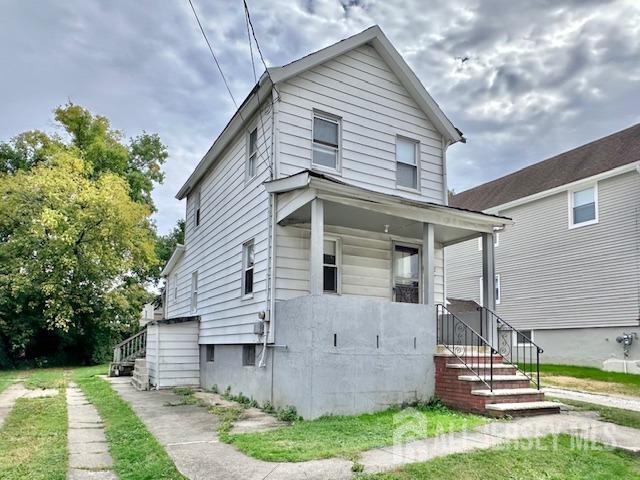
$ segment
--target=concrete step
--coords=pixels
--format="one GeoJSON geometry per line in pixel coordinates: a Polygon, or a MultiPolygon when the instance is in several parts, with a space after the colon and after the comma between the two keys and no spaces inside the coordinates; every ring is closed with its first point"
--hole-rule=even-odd
{"type": "Polygon", "coordinates": [[[483,382],[481,381],[489,382],[492,380],[496,382],[523,381],[529,381],[528,377],[522,374],[514,374],[512,375],[493,375],[493,379],[491,377],[491,375],[464,375],[458,376],[458,379],[462,381],[475,382],[483,382]]]}
{"type": "MultiPolygon", "coordinates": [[[[479,364],[471,362],[467,364],[472,368],[478,370],[490,370],[492,366],[490,363],[483,363],[479,364]]],[[[501,363],[493,363],[493,370],[500,369],[498,370],[510,369],[515,370],[516,368],[514,365],[501,363]]],[[[459,369],[467,369],[467,365],[463,363],[448,363],[446,368],[459,369]]]]}
{"type": "Polygon", "coordinates": [[[486,397],[505,396],[512,396],[523,395],[536,394],[543,393],[539,390],[534,388],[517,388],[513,389],[495,389],[492,391],[487,389],[477,390],[472,390],[470,394],[474,395],[486,397]]]}
{"type": "Polygon", "coordinates": [[[143,391],[149,390],[149,381],[145,382],[141,381],[135,377],[131,377],[131,383],[132,385],[136,390],[143,391]]]}
{"type": "Polygon", "coordinates": [[[485,408],[491,416],[503,416],[507,415],[514,416],[525,416],[549,414],[559,413],[560,411],[561,404],[557,402],[545,401],[537,401],[533,402],[499,403],[487,404],[485,408]]]}
{"type": "Polygon", "coordinates": [[[144,367],[144,368],[136,366],[134,369],[134,374],[138,374],[147,375],[149,372],[148,368],[144,367]]]}

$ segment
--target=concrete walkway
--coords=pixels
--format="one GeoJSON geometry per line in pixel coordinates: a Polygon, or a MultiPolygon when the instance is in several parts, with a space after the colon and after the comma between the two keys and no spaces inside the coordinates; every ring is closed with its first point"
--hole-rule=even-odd
{"type": "Polygon", "coordinates": [[[601,394],[563,389],[552,387],[544,388],[544,392],[549,395],[561,399],[566,399],[590,403],[610,407],[640,412],[640,398],[636,397],[617,395],[601,394]]]}
{"type": "MultiPolygon", "coordinates": [[[[232,446],[219,441],[216,432],[218,419],[203,408],[194,405],[166,406],[170,402],[177,403],[179,398],[170,391],[139,392],[132,388],[128,378],[110,378],[113,388],[127,401],[149,430],[165,448],[182,474],[193,480],[218,479],[352,479],[351,462],[343,459],[330,459],[296,463],[270,463],[247,457],[232,446]]],[[[428,439],[371,450],[363,453],[359,461],[364,465],[364,471],[369,473],[383,471],[406,464],[429,460],[444,455],[491,447],[517,439],[542,437],[552,434],[569,433],[590,441],[598,442],[640,453],[640,431],[599,421],[592,414],[566,414],[524,418],[508,422],[494,422],[470,432],[447,434],[428,439]]]]}
{"type": "Polygon", "coordinates": [[[17,399],[22,398],[34,398],[51,397],[56,395],[59,393],[57,389],[49,389],[29,390],[21,383],[15,383],[6,388],[0,395],[0,428],[4,423],[5,419],[13,408],[17,399]]]}
{"type": "Polygon", "coordinates": [[[117,476],[111,470],[113,463],[109,453],[103,425],[100,417],[95,407],[88,402],[85,396],[74,383],[69,383],[67,388],[68,432],[69,467],[68,480],[117,480],[117,476]]]}

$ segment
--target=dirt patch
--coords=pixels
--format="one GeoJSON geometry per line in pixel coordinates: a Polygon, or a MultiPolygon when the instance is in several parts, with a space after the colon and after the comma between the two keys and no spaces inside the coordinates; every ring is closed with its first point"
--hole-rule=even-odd
{"type": "Polygon", "coordinates": [[[543,385],[555,386],[573,390],[577,390],[605,394],[618,394],[630,396],[638,398],[638,390],[624,384],[588,379],[584,379],[566,376],[543,376],[542,381],[543,385]]]}

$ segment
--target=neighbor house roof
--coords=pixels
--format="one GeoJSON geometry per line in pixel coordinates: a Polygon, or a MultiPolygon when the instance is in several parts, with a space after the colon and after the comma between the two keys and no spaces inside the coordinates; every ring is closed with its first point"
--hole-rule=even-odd
{"type": "Polygon", "coordinates": [[[631,127],[550,158],[453,196],[450,201],[450,205],[463,208],[482,210],[501,205],[564,185],[579,181],[640,160],[640,123],[631,127]]]}
{"type": "Polygon", "coordinates": [[[176,195],[176,199],[183,199],[200,180],[236,135],[244,126],[244,121],[249,119],[258,108],[260,101],[264,101],[270,93],[272,86],[276,85],[362,45],[370,44],[386,62],[413,99],[424,112],[437,130],[451,143],[464,141],[463,135],[451,122],[426,90],[418,78],[384,34],[379,26],[375,25],[353,36],[338,42],[330,46],[305,56],[284,66],[268,68],[200,162],[176,195]]]}
{"type": "Polygon", "coordinates": [[[172,254],[167,263],[161,272],[161,276],[168,276],[171,272],[175,266],[182,257],[184,253],[185,249],[184,244],[177,244],[175,249],[172,254]]]}

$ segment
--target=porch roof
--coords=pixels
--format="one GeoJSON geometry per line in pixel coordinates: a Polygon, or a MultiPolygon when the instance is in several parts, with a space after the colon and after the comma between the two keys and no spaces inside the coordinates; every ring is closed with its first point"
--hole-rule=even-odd
{"type": "Polygon", "coordinates": [[[422,223],[434,224],[437,241],[446,245],[463,241],[496,230],[500,230],[514,222],[508,217],[488,214],[471,210],[404,198],[396,195],[381,193],[353,185],[326,174],[311,170],[306,170],[293,175],[264,183],[266,190],[270,193],[278,194],[277,222],[282,225],[287,224],[302,224],[311,222],[310,202],[317,197],[325,201],[325,215],[327,224],[380,232],[415,238],[422,238],[422,223]]]}

